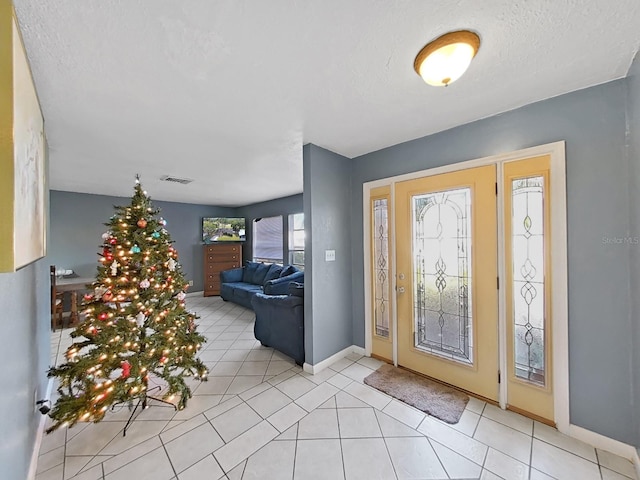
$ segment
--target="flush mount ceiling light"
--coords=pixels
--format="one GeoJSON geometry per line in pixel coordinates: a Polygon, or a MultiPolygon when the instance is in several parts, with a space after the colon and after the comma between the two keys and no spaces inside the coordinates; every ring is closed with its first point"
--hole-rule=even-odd
{"type": "Polygon", "coordinates": [[[415,58],[414,68],[427,84],[434,86],[447,86],[462,76],[467,69],[480,47],[480,37],[471,31],[464,30],[446,33],[425,45],[415,58]]]}

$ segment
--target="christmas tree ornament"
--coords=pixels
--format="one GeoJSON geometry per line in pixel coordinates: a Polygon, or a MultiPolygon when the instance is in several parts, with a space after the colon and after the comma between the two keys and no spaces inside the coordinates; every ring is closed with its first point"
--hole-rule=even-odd
{"type": "Polygon", "coordinates": [[[182,291],[180,291],[176,296],[179,301],[183,301],[186,297],[186,294],[182,291]]]}
{"type": "MultiPolygon", "coordinates": [[[[191,378],[206,380],[207,368],[196,354],[206,340],[198,331],[194,321],[195,315],[187,311],[183,296],[187,284],[170,237],[166,229],[149,233],[141,232],[139,228],[167,224],[163,219],[158,219],[158,212],[137,181],[130,205],[115,208],[115,214],[108,220],[92,295],[85,295],[83,303],[84,319],[71,334],[72,342],[65,355],[66,362],[50,369],[48,375],[58,380],[58,397],[49,414],[52,420],[47,434],[64,425],[71,427],[82,421],[100,422],[114,405],[136,402],[144,408],[153,405],[152,401],[168,403],[170,398],[177,398],[176,409],[183,409],[192,395],[187,381],[191,378]],[[166,385],[154,398],[152,383],[166,385]],[[147,223],[143,227],[138,224],[139,219],[147,223]],[[139,218],[142,211],[145,219],[139,218]]],[[[133,415],[127,425],[133,421],[133,415]]]]}
{"type": "Polygon", "coordinates": [[[161,217],[160,218],[158,222],[160,225],[165,226],[167,225],[167,221],[161,217]]]}
{"type": "Polygon", "coordinates": [[[130,376],[131,366],[128,361],[124,360],[121,364],[122,372],[121,376],[124,380],[130,376]]]}
{"type": "Polygon", "coordinates": [[[110,291],[106,291],[102,296],[102,300],[105,302],[109,302],[113,300],[113,293],[110,291]]]}
{"type": "Polygon", "coordinates": [[[143,218],[142,217],[139,221],[138,219],[137,226],[140,228],[146,228],[147,224],[147,220],[143,218]]]}

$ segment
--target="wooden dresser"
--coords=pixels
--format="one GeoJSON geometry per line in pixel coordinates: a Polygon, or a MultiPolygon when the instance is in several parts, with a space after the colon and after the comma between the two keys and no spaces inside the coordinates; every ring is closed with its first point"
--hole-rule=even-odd
{"type": "Polygon", "coordinates": [[[242,245],[239,243],[217,243],[204,246],[204,296],[220,295],[220,272],[226,270],[242,266],[242,245]]]}

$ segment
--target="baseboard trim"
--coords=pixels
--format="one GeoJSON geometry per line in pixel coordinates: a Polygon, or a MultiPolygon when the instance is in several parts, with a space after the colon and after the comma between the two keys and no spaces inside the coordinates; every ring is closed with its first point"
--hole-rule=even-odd
{"type": "MultiPolygon", "coordinates": [[[[47,415],[41,415],[37,431],[31,458],[27,480],[34,480],[36,475],[37,469],[37,465],[42,441],[44,433],[44,428],[46,421],[47,415]]],[[[46,394],[44,398],[49,399],[51,398],[52,389],[53,387],[53,380],[54,379],[50,378],[47,385],[47,389],[46,394]]]]}
{"type": "Polygon", "coordinates": [[[569,428],[568,435],[591,445],[599,449],[605,450],[617,455],[628,459],[634,464],[637,476],[640,478],[640,459],[638,456],[638,452],[634,446],[616,440],[570,423],[569,428]]]}
{"type": "Polygon", "coordinates": [[[360,355],[365,356],[366,354],[365,348],[354,345],[352,345],[352,352],[360,355]]]}
{"type": "Polygon", "coordinates": [[[352,345],[342,350],[322,361],[316,364],[309,364],[305,362],[303,365],[303,370],[307,373],[315,375],[341,359],[352,353],[363,355],[365,351],[364,348],[358,346],[352,345]]]}
{"type": "Polygon", "coordinates": [[[194,291],[186,294],[186,297],[202,296],[203,295],[203,291],[194,291]]]}

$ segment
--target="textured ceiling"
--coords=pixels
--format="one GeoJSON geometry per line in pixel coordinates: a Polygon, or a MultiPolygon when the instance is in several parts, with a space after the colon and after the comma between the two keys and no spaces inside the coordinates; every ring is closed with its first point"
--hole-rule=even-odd
{"type": "Polygon", "coordinates": [[[625,76],[640,42],[640,2],[636,0],[451,0],[447,1],[405,0],[135,0],[14,0],[45,118],[50,148],[51,189],[130,196],[134,173],[140,173],[146,189],[155,199],[216,205],[242,205],[302,192],[302,144],[310,142],[350,158],[537,101],[625,76]],[[413,71],[413,58],[427,41],[445,32],[465,28],[478,32],[483,43],[467,74],[448,88],[429,88],[413,71]],[[189,186],[158,181],[163,174],[195,179],[189,186]]]}

